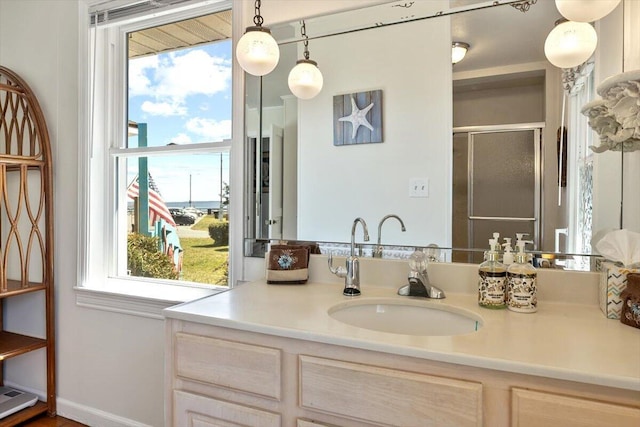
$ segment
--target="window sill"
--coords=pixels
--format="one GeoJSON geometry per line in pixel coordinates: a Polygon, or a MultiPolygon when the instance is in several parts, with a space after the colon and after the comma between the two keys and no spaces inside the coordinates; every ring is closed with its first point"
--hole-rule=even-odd
{"type": "Polygon", "coordinates": [[[161,311],[171,306],[223,292],[229,288],[223,287],[194,287],[178,285],[162,284],[140,281],[116,279],[108,279],[108,285],[101,287],[94,287],[90,285],[74,288],[76,292],[76,304],[81,307],[89,308],[156,319],[165,319],[161,311]]]}

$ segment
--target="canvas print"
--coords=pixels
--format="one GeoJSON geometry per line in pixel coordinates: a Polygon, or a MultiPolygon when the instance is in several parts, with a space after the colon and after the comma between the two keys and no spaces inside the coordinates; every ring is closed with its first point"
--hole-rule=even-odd
{"type": "Polygon", "coordinates": [[[372,91],[362,92],[334,96],[334,146],[370,143],[378,143],[383,142],[382,113],[382,90],[376,90],[372,91]]]}

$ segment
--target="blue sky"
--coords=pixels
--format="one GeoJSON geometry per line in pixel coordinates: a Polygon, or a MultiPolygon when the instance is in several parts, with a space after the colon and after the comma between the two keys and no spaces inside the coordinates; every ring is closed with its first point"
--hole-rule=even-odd
{"type": "MultiPolygon", "coordinates": [[[[231,67],[232,61],[231,40],[129,60],[129,119],[139,123],[147,123],[148,146],[163,146],[171,143],[185,144],[220,141],[231,138],[231,67]]],[[[197,154],[154,157],[149,158],[149,169],[166,202],[189,201],[189,175],[191,175],[191,188],[192,200],[218,200],[220,189],[220,154],[197,154]]],[[[228,182],[229,168],[228,155],[224,154],[222,167],[223,181],[228,182]]],[[[129,181],[137,174],[137,160],[129,160],[129,181]]],[[[137,137],[131,137],[128,142],[131,147],[137,146],[137,137]]]]}

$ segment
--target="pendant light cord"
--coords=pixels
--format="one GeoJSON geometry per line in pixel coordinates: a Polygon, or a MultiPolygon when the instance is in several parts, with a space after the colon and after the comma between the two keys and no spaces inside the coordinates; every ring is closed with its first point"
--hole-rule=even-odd
{"type": "Polygon", "coordinates": [[[255,1],[254,12],[255,14],[253,20],[254,24],[258,27],[261,27],[264,21],[264,20],[260,13],[261,4],[261,0],[257,0],[255,1]]]}
{"type": "Polygon", "coordinates": [[[302,20],[301,23],[301,35],[303,39],[304,49],[304,59],[309,60],[308,40],[308,37],[306,33],[306,25],[304,20],[302,20]]]}

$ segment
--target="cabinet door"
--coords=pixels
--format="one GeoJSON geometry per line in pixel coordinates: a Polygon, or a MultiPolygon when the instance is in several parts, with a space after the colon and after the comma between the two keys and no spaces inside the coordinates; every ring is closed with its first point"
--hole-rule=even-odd
{"type": "Polygon", "coordinates": [[[482,426],[482,384],[473,382],[456,380],[411,372],[300,355],[300,404],[303,408],[320,411],[367,422],[389,425],[404,426],[469,427],[482,426]]]}
{"type": "Polygon", "coordinates": [[[173,425],[177,427],[253,427],[257,426],[266,427],[277,427],[281,425],[281,415],[233,403],[181,391],[174,391],[174,416],[173,425]]]}
{"type": "Polygon", "coordinates": [[[635,408],[581,398],[514,388],[512,392],[512,427],[600,427],[605,426],[628,427],[640,427],[640,408],[635,408]]]}

